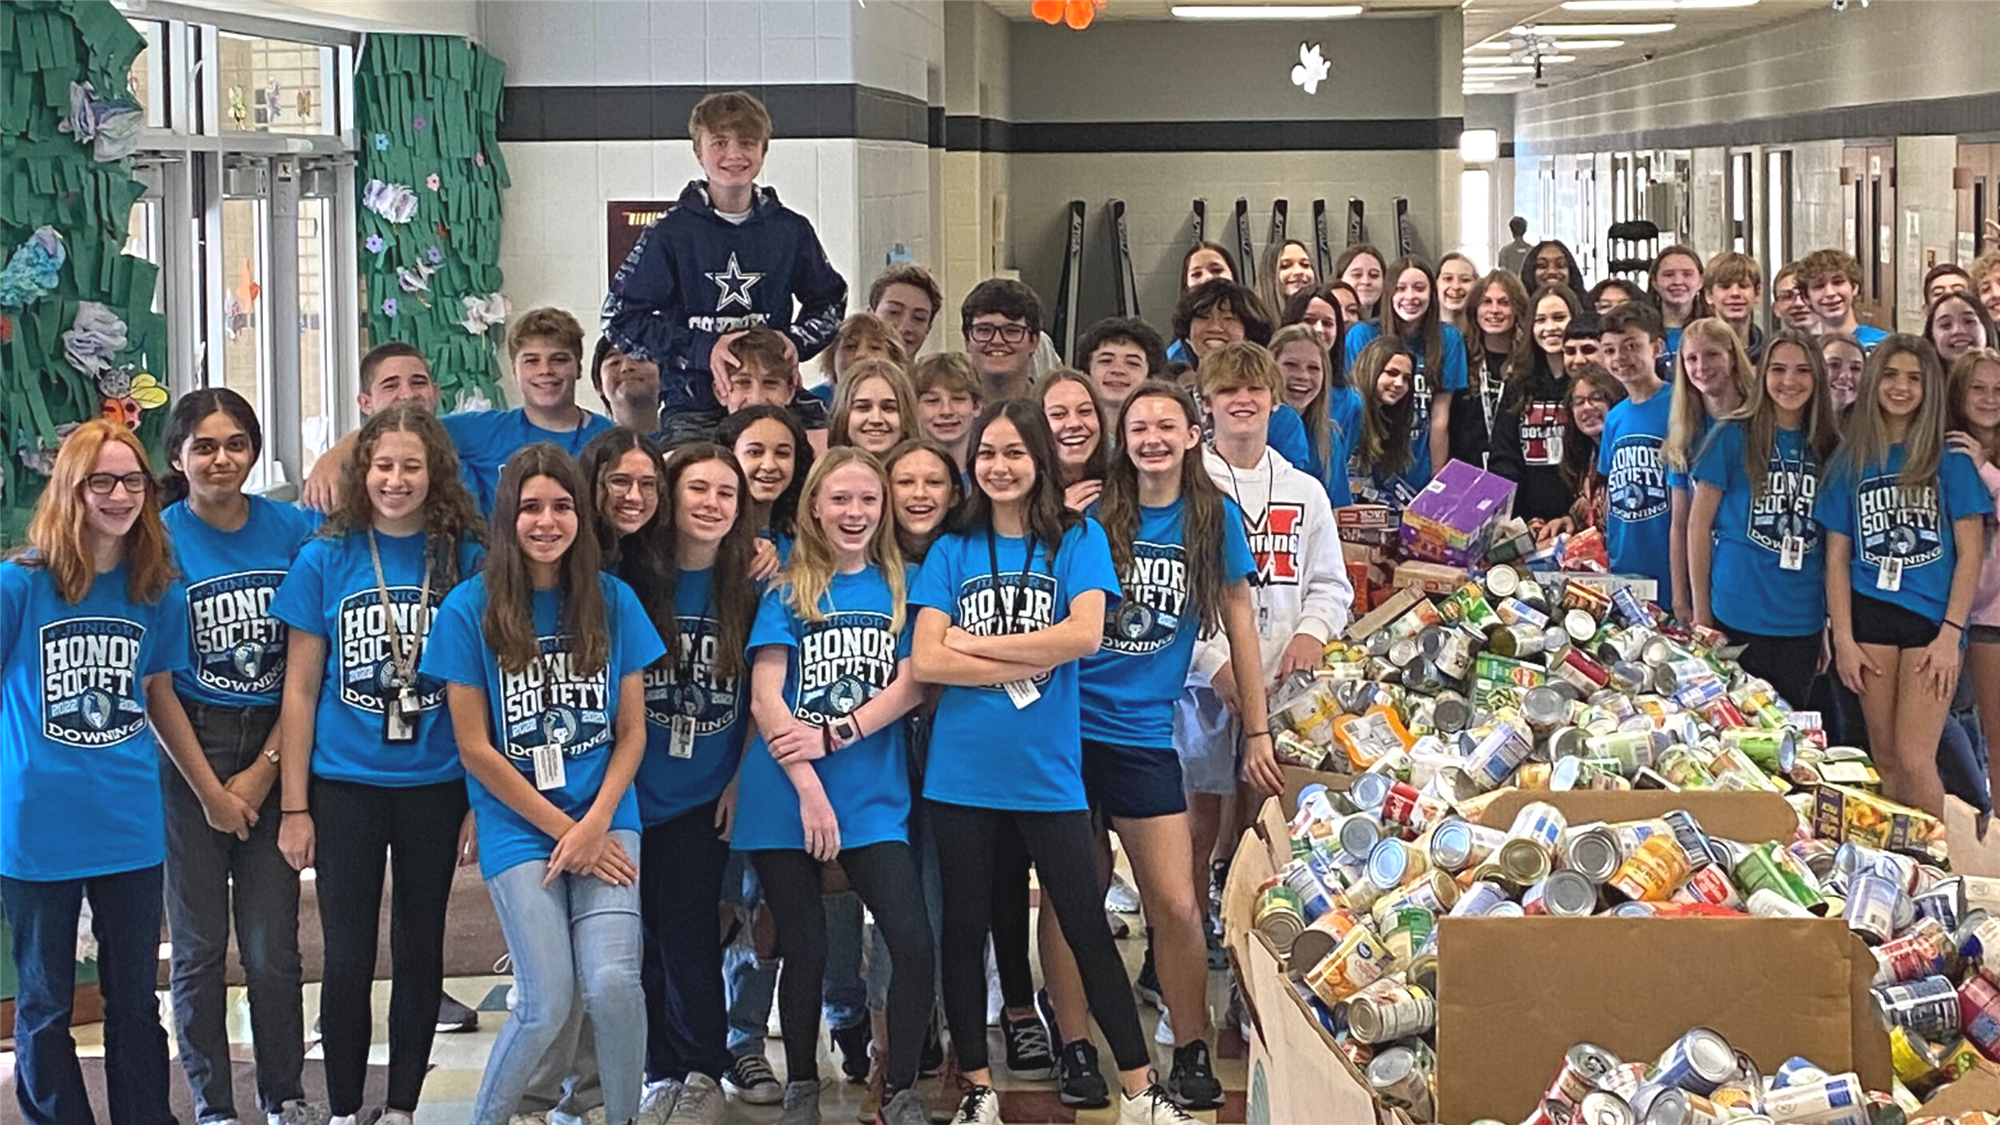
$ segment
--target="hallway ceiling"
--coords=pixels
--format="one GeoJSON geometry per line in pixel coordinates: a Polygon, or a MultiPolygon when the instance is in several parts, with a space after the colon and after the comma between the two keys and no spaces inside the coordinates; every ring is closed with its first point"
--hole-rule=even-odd
{"type": "MultiPolygon", "coordinates": [[[[1556,83],[1642,62],[1646,51],[1661,55],[1682,51],[1829,7],[1829,0],[1759,0],[1744,6],[1741,0],[1679,0],[1683,6],[1670,7],[1674,0],[1654,0],[1658,7],[1646,10],[1567,10],[1556,0],[1354,0],[1367,9],[1361,18],[1397,18],[1456,8],[1463,9],[1465,60],[1510,66],[1508,45],[1515,26],[1536,25],[1540,37],[1599,43],[1619,39],[1621,46],[1591,46],[1558,52],[1575,60],[1544,63],[1544,82],[1556,83]],[[1607,34],[1609,28],[1597,28],[1587,35],[1561,34],[1559,26],[1661,23],[1676,24],[1672,31],[1646,34],[1607,34]],[[1709,7],[1717,2],[1740,6],[1709,7]]],[[[1110,0],[1099,20],[1169,20],[1176,2],[1258,7],[1284,7],[1296,2],[1338,2],[1342,0],[1110,0]]],[[[1468,93],[1514,93],[1534,88],[1534,75],[1496,74],[1476,81],[1468,76],[1468,93]]],[[[990,5],[1011,21],[1032,21],[1031,0],[988,0],[990,5]]],[[[1645,0],[1596,0],[1614,7],[1637,4],[1645,0]]],[[[1278,22],[1291,35],[1299,25],[1278,22]]]]}

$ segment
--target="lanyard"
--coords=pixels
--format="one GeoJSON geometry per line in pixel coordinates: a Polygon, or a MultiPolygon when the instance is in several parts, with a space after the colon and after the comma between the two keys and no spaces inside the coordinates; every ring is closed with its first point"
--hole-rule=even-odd
{"type": "Polygon", "coordinates": [[[1230,477],[1232,497],[1236,502],[1246,535],[1256,530],[1267,518],[1274,497],[1276,473],[1267,462],[1272,455],[1268,445],[1260,458],[1259,468],[1267,473],[1267,486],[1265,503],[1253,522],[1241,493],[1241,487],[1232,464],[1218,452],[1218,459],[1222,461],[1230,477]]]}
{"type": "Polygon", "coordinates": [[[1785,503],[1788,514],[1795,516],[1810,516],[1810,511],[1800,512],[1803,490],[1802,486],[1810,456],[1810,448],[1806,443],[1804,433],[1800,433],[1800,450],[1796,463],[1787,458],[1783,450],[1783,431],[1773,434],[1772,447],[1773,456],[1779,463],[1779,470],[1786,484],[1785,503]],[[1792,476],[1795,468],[1797,476],[1792,476]]]}
{"type": "MultiPolygon", "coordinates": [[[[1027,599],[1028,583],[1038,544],[1031,533],[1026,540],[1026,550],[1015,600],[1009,608],[1004,619],[1003,635],[1013,633],[1017,615],[1024,609],[1027,599]]],[[[1001,572],[997,558],[997,550],[994,533],[989,525],[986,534],[986,541],[988,548],[991,580],[995,594],[997,610],[1001,586],[1001,572]]]]}
{"type": "MultiPolygon", "coordinates": [[[[696,660],[700,645],[692,645],[686,659],[681,659],[677,652],[669,682],[678,692],[693,684],[692,667],[696,660]]],[[[697,622],[714,621],[714,573],[711,567],[709,585],[705,593],[702,612],[697,622]]],[[[679,613],[676,617],[676,632],[681,633],[679,613]]],[[[680,640],[676,637],[677,646],[680,640]]]]}
{"type": "MultiPolygon", "coordinates": [[[[369,531],[369,545],[380,603],[383,609],[391,646],[392,662],[398,678],[398,686],[408,686],[414,684],[420,637],[412,637],[407,649],[391,601],[373,527],[369,531]]],[[[427,611],[432,577],[432,560],[427,549],[425,555],[425,570],[418,604],[420,612],[427,611]]]]}

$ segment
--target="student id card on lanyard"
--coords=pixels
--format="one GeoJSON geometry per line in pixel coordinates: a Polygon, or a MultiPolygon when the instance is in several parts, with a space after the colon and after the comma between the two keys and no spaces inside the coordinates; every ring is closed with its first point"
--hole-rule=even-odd
{"type": "MultiPolygon", "coordinates": [[[[542,724],[543,742],[532,749],[531,753],[536,789],[543,792],[563,788],[566,784],[565,747],[572,733],[561,725],[544,720],[542,724]]],[[[553,683],[554,675],[549,663],[549,654],[543,653],[537,659],[543,665],[544,683],[553,683]]]]}
{"type": "MultiPolygon", "coordinates": [[[[1235,501],[1245,534],[1255,543],[1258,532],[1257,524],[1266,521],[1275,497],[1275,466],[1270,463],[1272,453],[1267,447],[1259,464],[1267,473],[1267,493],[1262,511],[1255,524],[1248,514],[1249,510],[1242,497],[1242,490],[1233,466],[1223,457],[1222,462],[1229,474],[1231,483],[1231,499],[1235,501]]],[[[1257,608],[1257,630],[1260,636],[1268,636],[1271,619],[1271,608],[1261,595],[1263,588],[1257,576],[1252,575],[1251,585],[1257,608]]]]}
{"type": "MultiPolygon", "coordinates": [[[[669,720],[669,734],[668,751],[670,758],[686,760],[693,758],[697,735],[697,716],[706,708],[707,692],[693,681],[692,669],[683,666],[678,660],[673,671],[674,711],[669,720]],[[688,682],[682,683],[683,675],[688,676],[688,682]]],[[[702,621],[712,620],[713,593],[712,586],[702,612],[702,621]]],[[[694,645],[693,650],[698,652],[700,645],[694,645]]]]}
{"type": "MultiPolygon", "coordinates": [[[[1805,537],[1796,531],[1789,531],[1781,537],[1779,565],[1782,570],[1797,571],[1802,570],[1806,551],[1805,537]]],[[[1791,521],[1787,526],[1795,528],[1811,518],[1811,506],[1801,495],[1802,490],[1794,486],[1788,499],[1791,521]]],[[[1796,485],[1806,474],[1806,456],[1802,451],[1795,473],[1791,464],[1780,454],[1780,470],[1788,485],[1796,485]]]]}
{"type": "MultiPolygon", "coordinates": [[[[390,643],[389,673],[383,677],[383,741],[390,744],[407,744],[416,741],[416,726],[421,710],[416,684],[416,671],[422,638],[414,635],[406,643],[390,597],[373,528],[368,534],[371,558],[390,643]]],[[[432,574],[430,555],[426,550],[425,572],[417,605],[419,613],[428,614],[432,574]]]]}
{"type": "Polygon", "coordinates": [[[1876,585],[1877,589],[1886,592],[1899,592],[1902,584],[1903,561],[1900,557],[1890,556],[1882,559],[1879,567],[1876,585]]]}
{"type": "MultiPolygon", "coordinates": [[[[1007,605],[1001,621],[1000,635],[1014,635],[1016,622],[1024,609],[1028,594],[1028,587],[1037,545],[1032,534],[1027,537],[1023,566],[1013,603],[1007,605]]],[[[1006,681],[1002,686],[1016,710],[1025,709],[1040,698],[1039,690],[1031,680],[1006,681]]],[[[994,535],[989,527],[986,538],[989,553],[990,577],[996,600],[996,609],[1000,608],[1003,588],[994,535]]],[[[1020,631],[1029,631],[1024,627],[1020,631]]]]}

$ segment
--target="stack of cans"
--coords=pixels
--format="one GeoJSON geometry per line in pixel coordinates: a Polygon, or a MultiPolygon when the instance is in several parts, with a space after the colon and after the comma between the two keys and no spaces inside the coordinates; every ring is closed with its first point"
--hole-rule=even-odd
{"type": "Polygon", "coordinates": [[[1623,1062],[1606,1049],[1587,1043],[1574,1045],[1526,1125],[1708,1125],[1727,1121],[1736,1125],[1880,1125],[1910,1121],[1908,1114],[1887,1095],[1868,1092],[1854,1072],[1829,1074],[1801,1057],[1788,1060],[1766,1078],[1748,1056],[1734,1049],[1722,1035],[1709,1028],[1694,1028],[1672,1043],[1653,1062],[1623,1062]]]}

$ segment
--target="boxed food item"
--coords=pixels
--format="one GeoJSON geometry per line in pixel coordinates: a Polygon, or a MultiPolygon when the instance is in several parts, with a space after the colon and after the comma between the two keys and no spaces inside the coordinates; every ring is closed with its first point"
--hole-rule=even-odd
{"type": "Polygon", "coordinates": [[[1816,794],[1813,811],[1813,833],[1823,839],[1861,843],[1884,850],[1923,850],[1941,831],[1938,821],[1925,813],[1889,800],[1885,797],[1830,783],[1821,786],[1816,794]]]}
{"type": "Polygon", "coordinates": [[[1497,522],[1509,518],[1516,486],[1512,481],[1462,462],[1452,460],[1409,504],[1402,516],[1401,540],[1406,554],[1413,558],[1459,566],[1472,564],[1485,555],[1497,522]]]}
{"type": "Polygon", "coordinates": [[[1415,586],[1421,588],[1425,593],[1442,597],[1450,594],[1468,581],[1468,572],[1464,567],[1417,561],[1406,561],[1397,565],[1394,572],[1394,585],[1401,587],[1415,586]]]}

